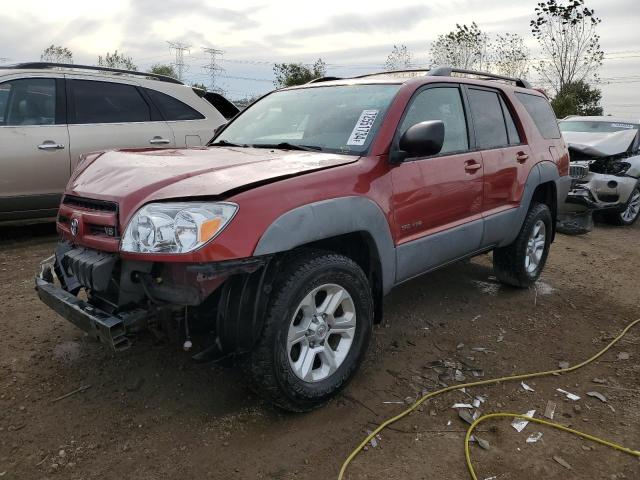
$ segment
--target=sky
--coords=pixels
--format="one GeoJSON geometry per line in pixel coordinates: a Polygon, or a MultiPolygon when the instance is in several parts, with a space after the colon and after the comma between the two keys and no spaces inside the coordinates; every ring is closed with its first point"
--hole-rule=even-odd
{"type": "MultiPolygon", "coordinates": [[[[456,24],[471,24],[474,20],[482,30],[491,35],[510,32],[523,36],[533,58],[542,55],[530,33],[529,22],[533,15],[537,0],[396,0],[392,2],[373,0],[327,0],[310,2],[302,0],[115,0],[105,1],[81,0],[24,0],[12,3],[11,9],[0,9],[0,62],[38,61],[43,49],[52,43],[72,49],[75,63],[96,64],[97,56],[117,50],[133,58],[140,71],[153,65],[176,62],[175,53],[167,42],[181,42],[191,48],[184,52],[185,82],[210,84],[210,72],[204,68],[210,60],[203,48],[215,48],[223,52],[216,63],[223,70],[217,73],[216,83],[231,100],[261,94],[273,89],[273,64],[281,62],[313,63],[319,57],[327,63],[327,75],[346,77],[380,70],[394,45],[406,44],[416,65],[428,65],[430,43],[440,35],[454,29],[456,24]]],[[[635,0],[587,0],[587,4],[603,21],[598,27],[605,58],[600,74],[605,114],[640,119],[640,96],[636,93],[640,85],[640,10],[635,0]]],[[[533,72],[529,77],[535,85],[536,76],[533,72]]]]}

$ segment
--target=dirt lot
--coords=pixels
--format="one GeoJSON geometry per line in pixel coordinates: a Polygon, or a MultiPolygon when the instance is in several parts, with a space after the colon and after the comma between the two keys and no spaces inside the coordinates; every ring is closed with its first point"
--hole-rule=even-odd
{"type": "MultiPolygon", "coordinates": [[[[40,260],[51,253],[56,236],[51,225],[0,230],[0,457],[0,478],[131,479],[191,478],[335,479],[342,461],[370,428],[402,408],[401,402],[424,389],[434,390],[438,379],[451,384],[450,370],[438,368],[437,362],[461,363],[468,381],[475,378],[469,368],[488,378],[521,372],[556,368],[561,360],[575,364],[600,349],[629,322],[640,317],[640,224],[627,230],[599,225],[593,233],[582,237],[558,236],[542,279],[534,290],[520,291],[499,286],[492,277],[489,255],[463,262],[398,288],[387,300],[385,324],[376,329],[366,363],[346,391],[326,407],[308,415],[290,415],[275,410],[247,390],[237,369],[192,364],[179,350],[143,340],[124,354],[114,355],[44,307],[34,294],[32,277],[40,260]],[[84,386],[90,388],[59,401],[51,400],[84,386]]],[[[481,411],[543,412],[548,400],[556,401],[556,421],[640,450],[640,326],[596,364],[569,375],[545,378],[527,382],[536,392],[526,392],[518,382],[474,389],[469,393],[487,397],[481,411]],[[574,403],[555,390],[560,387],[582,398],[574,403]],[[606,395],[608,404],[585,394],[594,390],[606,395]],[[617,358],[620,352],[629,353],[629,360],[617,358]]],[[[490,443],[490,450],[471,449],[480,479],[640,479],[640,460],[532,423],[520,434],[505,420],[482,424],[479,436],[490,443]],[[541,430],[543,437],[536,443],[525,443],[528,436],[541,430]],[[554,455],[567,461],[571,471],[553,460],[554,455]]],[[[420,411],[383,432],[377,446],[362,453],[348,471],[347,478],[434,479],[466,479],[462,437],[467,427],[450,405],[473,400],[458,390],[426,403],[420,411]]]]}

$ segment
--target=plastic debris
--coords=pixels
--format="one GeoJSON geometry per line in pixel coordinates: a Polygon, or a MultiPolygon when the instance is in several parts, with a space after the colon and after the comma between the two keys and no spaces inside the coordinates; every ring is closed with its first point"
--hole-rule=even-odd
{"type": "Polygon", "coordinates": [[[569,399],[573,401],[581,400],[580,399],[581,397],[577,395],[571,393],[559,388],[556,389],[556,390],[561,393],[563,394],[569,399]]]}
{"type": "Polygon", "coordinates": [[[471,409],[475,407],[471,404],[465,403],[456,403],[450,408],[457,409],[471,409]]]}
{"type": "Polygon", "coordinates": [[[472,442],[476,442],[479,446],[485,450],[489,450],[490,448],[490,444],[489,442],[474,435],[472,435],[469,440],[472,442]]]}
{"type": "Polygon", "coordinates": [[[607,403],[607,398],[602,394],[596,391],[592,391],[586,393],[587,396],[594,397],[605,403],[607,403]]]}
{"type": "Polygon", "coordinates": [[[617,357],[619,361],[620,360],[628,360],[630,357],[629,353],[625,352],[620,352],[617,357]]]}
{"type": "MultiPolygon", "coordinates": [[[[517,418],[512,421],[511,425],[516,431],[521,432],[529,423],[529,421],[519,418],[517,418]]],[[[531,418],[533,418],[535,414],[536,410],[531,410],[526,413],[522,415],[531,418]]]]}
{"type": "Polygon", "coordinates": [[[605,379],[597,378],[593,378],[592,381],[594,383],[600,384],[604,384],[607,383],[605,379]]]}
{"type": "Polygon", "coordinates": [[[459,409],[458,412],[459,417],[464,421],[469,424],[473,424],[474,420],[473,416],[468,412],[470,411],[463,409],[459,409]]]}
{"type": "Polygon", "coordinates": [[[386,404],[403,404],[406,402],[400,401],[384,401],[381,403],[386,404]]]}
{"type": "Polygon", "coordinates": [[[543,434],[542,432],[538,432],[533,434],[532,434],[526,439],[526,443],[532,444],[530,443],[536,443],[542,438],[543,434]]]}
{"type": "Polygon", "coordinates": [[[545,417],[549,419],[553,420],[555,412],[556,407],[556,403],[553,401],[549,400],[547,403],[544,414],[545,417]]]}
{"type": "Polygon", "coordinates": [[[565,361],[560,361],[559,364],[558,363],[560,369],[568,369],[570,365],[569,362],[565,361]]]}
{"type": "Polygon", "coordinates": [[[572,467],[562,458],[558,456],[552,456],[553,460],[557,462],[557,463],[570,470],[572,470],[572,467]]]}
{"type": "Polygon", "coordinates": [[[466,379],[465,375],[463,374],[461,370],[457,369],[456,368],[454,377],[456,381],[462,382],[463,381],[466,379]]]}
{"type": "Polygon", "coordinates": [[[535,392],[535,390],[525,383],[523,382],[521,382],[521,384],[522,388],[526,391],[535,392]]]}

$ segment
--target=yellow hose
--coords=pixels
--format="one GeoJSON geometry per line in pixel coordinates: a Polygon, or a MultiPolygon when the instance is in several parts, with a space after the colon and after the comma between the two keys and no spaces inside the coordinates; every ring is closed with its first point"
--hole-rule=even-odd
{"type": "MultiPolygon", "coordinates": [[[[603,349],[585,361],[566,369],[558,369],[541,372],[537,372],[484,380],[450,386],[427,394],[418,399],[415,403],[400,413],[384,421],[369,434],[364,439],[349,455],[343,463],[338,476],[338,480],[342,480],[347,468],[352,461],[373,438],[388,426],[405,417],[427,400],[450,391],[478,386],[510,381],[522,380],[572,372],[581,368],[593,362],[603,355],[627,334],[630,329],[640,322],[640,318],[631,323],[614,339],[603,349]]],[[[612,443],[562,426],[551,422],[523,417],[535,422],[544,424],[576,434],[630,454],[640,456],[638,452],[624,447],[620,447],[612,443]]],[[[468,440],[475,425],[484,419],[494,416],[508,416],[517,414],[499,413],[484,416],[475,421],[468,430],[465,445],[465,450],[469,471],[473,479],[478,480],[473,470],[468,452],[468,440]]]]}

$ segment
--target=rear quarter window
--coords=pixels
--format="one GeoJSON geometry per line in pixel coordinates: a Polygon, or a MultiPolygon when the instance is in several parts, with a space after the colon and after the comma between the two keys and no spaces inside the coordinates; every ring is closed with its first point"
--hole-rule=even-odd
{"type": "Polygon", "coordinates": [[[561,136],[556,117],[547,99],[541,96],[517,92],[516,96],[523,105],[533,120],[543,138],[548,139],[559,139],[561,136]]]}
{"type": "Polygon", "coordinates": [[[177,99],[169,95],[150,89],[145,89],[151,100],[157,107],[166,121],[174,121],[195,120],[204,119],[205,117],[201,113],[177,99]]]}

